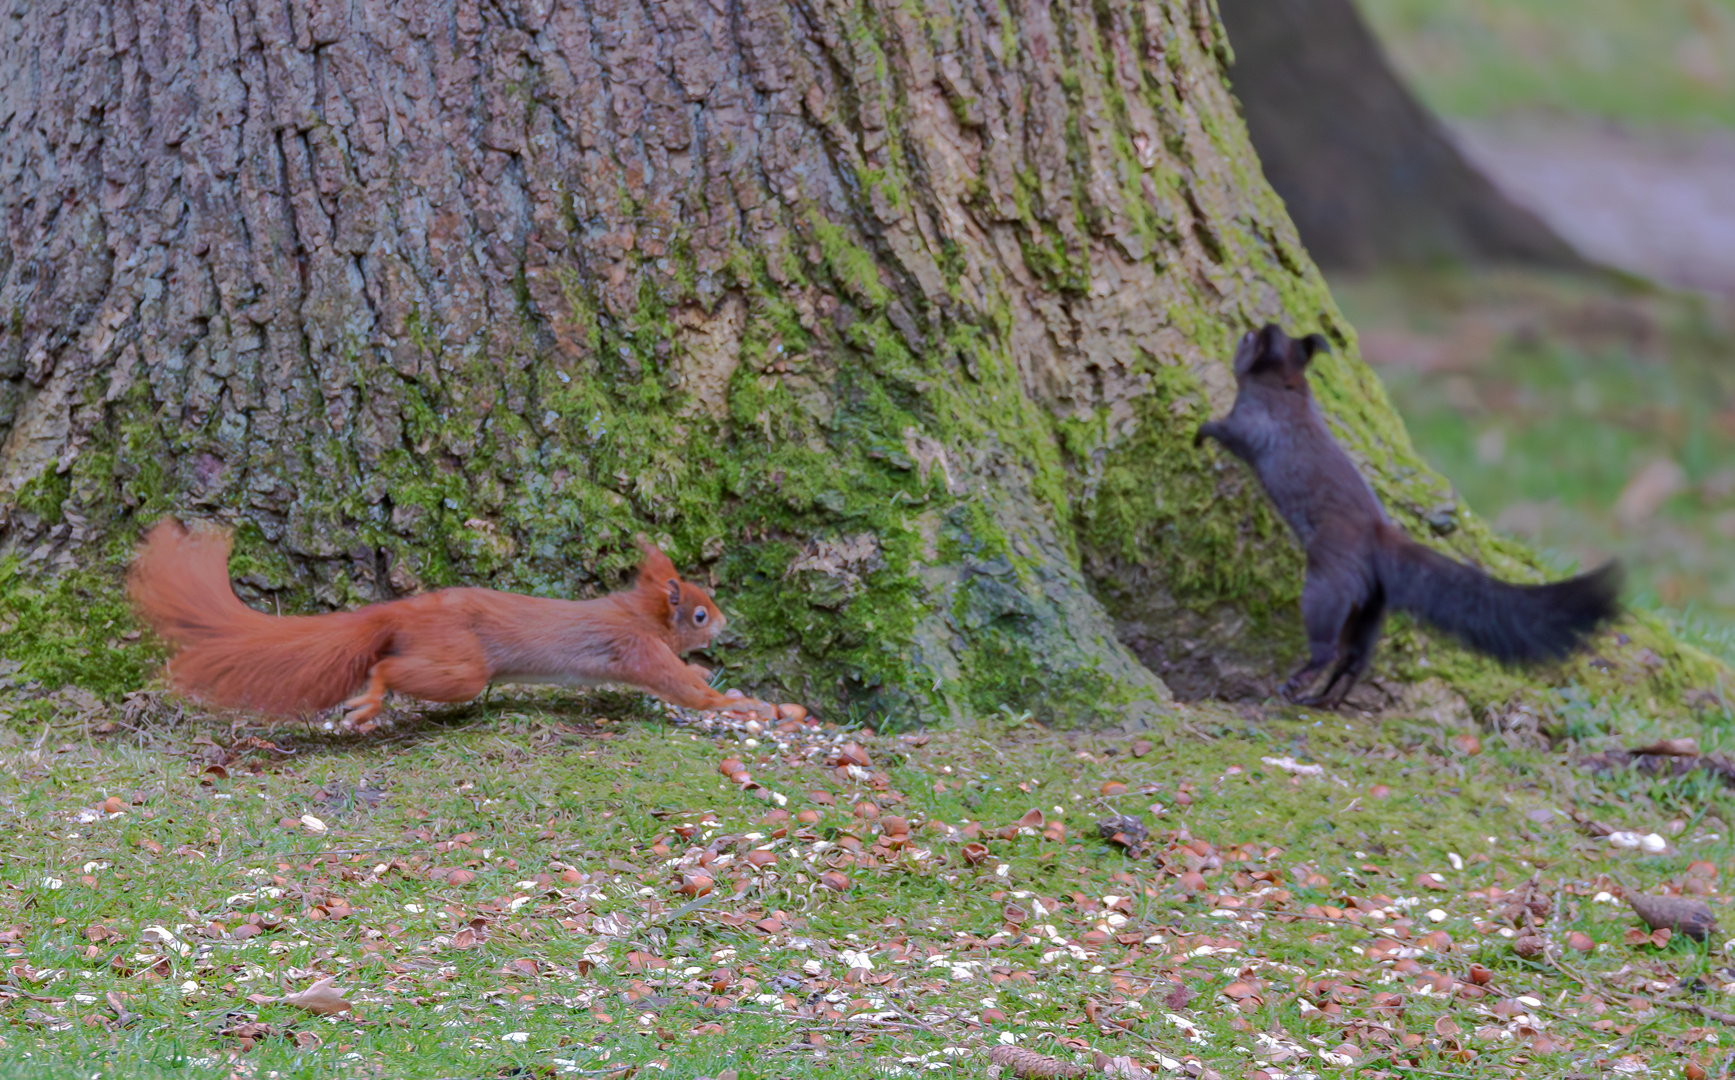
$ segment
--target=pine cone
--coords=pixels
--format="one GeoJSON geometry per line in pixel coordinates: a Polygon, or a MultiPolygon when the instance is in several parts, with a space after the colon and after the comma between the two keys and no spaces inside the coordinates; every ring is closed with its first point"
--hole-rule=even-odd
{"type": "Polygon", "coordinates": [[[1082,1066],[1069,1063],[1019,1047],[1006,1045],[997,1045],[990,1050],[989,1059],[991,1064],[999,1066],[1014,1076],[1031,1080],[1076,1080],[1085,1076],[1088,1070],[1082,1066]]]}

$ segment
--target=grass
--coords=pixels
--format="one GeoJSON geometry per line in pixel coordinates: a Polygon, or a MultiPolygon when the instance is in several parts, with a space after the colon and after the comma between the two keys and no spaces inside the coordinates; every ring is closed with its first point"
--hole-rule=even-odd
{"type": "Polygon", "coordinates": [[[1405,77],[1438,112],[1451,117],[1482,118],[1517,112],[1563,112],[1647,126],[1735,128],[1735,0],[1428,0],[1359,0],[1361,8],[1405,77]]]}
{"type": "Polygon", "coordinates": [[[1190,709],[1188,731],[1147,742],[1113,734],[1061,736],[1017,720],[894,738],[805,724],[770,733],[712,719],[674,717],[633,697],[501,694],[471,709],[405,715],[391,739],[352,739],[301,726],[226,725],[140,695],[119,711],[62,712],[0,758],[0,812],[8,834],[0,906],[7,975],[0,987],[0,1076],[489,1077],[603,1075],[783,1077],[981,1074],[987,1050],[1006,1041],[1069,1062],[1095,1051],[1204,1076],[1433,1070],[1476,1076],[1566,1076],[1618,1066],[1672,1076],[1690,1060],[1717,1067],[1712,1021],[1668,1007],[1690,1001],[1730,1009],[1719,943],[1627,944],[1634,916],[1598,895],[1631,888],[1703,890],[1721,912],[1732,799],[1702,774],[1666,781],[1626,771],[1599,778],[1577,763],[1589,751],[1682,733],[1725,747],[1732,731],[1723,717],[1668,721],[1618,702],[1539,697],[1528,722],[1486,735],[1411,717],[1190,709]],[[1542,923],[1554,958],[1525,960],[1511,950],[1510,891],[1535,876],[1554,902],[1542,923]],[[327,1018],[273,1000],[331,974],[354,1010],[327,1018]],[[1574,825],[1567,813],[1671,839],[1663,855],[1619,849],[1574,825]],[[1138,816],[1151,833],[1143,854],[1101,840],[1095,822],[1115,812],[1138,816]],[[732,757],[751,775],[745,784],[718,771],[732,757]]]}
{"type": "Polygon", "coordinates": [[[1620,555],[1628,565],[1637,604],[1664,610],[1691,639],[1726,658],[1730,656],[1729,626],[1735,623],[1735,324],[1731,314],[1700,298],[1511,272],[1484,274],[1432,273],[1337,283],[1336,295],[1361,329],[1364,351],[1376,364],[1419,450],[1453,481],[1467,502],[1500,529],[1585,565],[1620,555]]]}

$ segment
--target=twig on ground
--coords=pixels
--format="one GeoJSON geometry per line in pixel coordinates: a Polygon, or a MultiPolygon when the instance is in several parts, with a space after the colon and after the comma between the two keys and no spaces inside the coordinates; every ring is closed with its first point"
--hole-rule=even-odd
{"type": "Polygon", "coordinates": [[[1735,1014],[1725,1012],[1694,1003],[1666,1001],[1657,1001],[1652,1004],[1674,1010],[1698,1015],[1703,1018],[1715,1021],[1728,1026],[1735,1026],[1735,1014]]]}

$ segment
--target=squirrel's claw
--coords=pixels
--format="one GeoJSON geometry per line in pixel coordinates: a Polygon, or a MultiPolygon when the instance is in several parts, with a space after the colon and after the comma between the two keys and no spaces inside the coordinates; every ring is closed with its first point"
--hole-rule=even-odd
{"type": "Polygon", "coordinates": [[[343,702],[343,707],[347,710],[340,722],[342,726],[365,734],[375,726],[371,721],[380,714],[383,708],[383,699],[369,695],[362,695],[343,702]]]}
{"type": "Polygon", "coordinates": [[[724,707],[723,711],[735,715],[758,719],[769,722],[774,722],[778,719],[777,706],[755,699],[743,698],[724,707]]]}

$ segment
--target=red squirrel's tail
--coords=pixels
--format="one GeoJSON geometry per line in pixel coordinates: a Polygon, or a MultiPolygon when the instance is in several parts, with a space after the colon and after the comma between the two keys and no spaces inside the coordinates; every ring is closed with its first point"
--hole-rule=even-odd
{"type": "Polygon", "coordinates": [[[148,531],[129,573],[129,593],[137,614],[177,649],[166,673],[176,691],[217,706],[288,715],[334,707],[355,692],[392,638],[392,627],[377,609],[312,616],[272,617],[246,606],[234,593],[228,574],[229,535],[214,531],[190,531],[173,519],[165,519],[148,531]]]}

